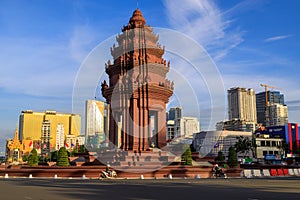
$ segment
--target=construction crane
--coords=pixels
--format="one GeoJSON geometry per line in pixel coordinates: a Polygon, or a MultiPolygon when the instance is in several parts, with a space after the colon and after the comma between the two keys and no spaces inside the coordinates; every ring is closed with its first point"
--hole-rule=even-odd
{"type": "Polygon", "coordinates": [[[280,88],[279,88],[265,84],[261,84],[259,85],[265,88],[265,103],[266,109],[269,105],[268,96],[268,90],[269,88],[273,89],[277,89],[280,90],[280,88]]]}

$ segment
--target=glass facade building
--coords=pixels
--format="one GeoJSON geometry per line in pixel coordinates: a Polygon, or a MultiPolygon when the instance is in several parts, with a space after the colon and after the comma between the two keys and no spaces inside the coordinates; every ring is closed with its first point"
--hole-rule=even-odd
{"type": "MultiPolygon", "coordinates": [[[[256,95],[256,103],[257,119],[257,123],[261,124],[265,126],[266,126],[266,96],[266,92],[261,92],[257,94],[256,95]]],[[[279,91],[268,91],[267,94],[268,99],[267,100],[269,103],[270,104],[277,104],[284,105],[284,96],[282,93],[281,95],[279,91]]]]}

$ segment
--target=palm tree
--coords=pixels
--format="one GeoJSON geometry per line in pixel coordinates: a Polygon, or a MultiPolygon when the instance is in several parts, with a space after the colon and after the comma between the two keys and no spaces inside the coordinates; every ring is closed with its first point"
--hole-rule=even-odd
{"type": "Polygon", "coordinates": [[[276,147],[279,149],[280,149],[280,153],[282,157],[286,157],[286,154],[289,150],[289,144],[284,141],[281,141],[279,146],[276,147]]]}
{"type": "Polygon", "coordinates": [[[235,149],[237,153],[242,153],[245,155],[242,157],[246,157],[246,155],[250,152],[248,151],[252,151],[254,153],[253,147],[256,146],[252,143],[254,143],[254,140],[250,140],[248,137],[240,136],[235,138],[238,140],[237,141],[234,146],[235,149]]]}

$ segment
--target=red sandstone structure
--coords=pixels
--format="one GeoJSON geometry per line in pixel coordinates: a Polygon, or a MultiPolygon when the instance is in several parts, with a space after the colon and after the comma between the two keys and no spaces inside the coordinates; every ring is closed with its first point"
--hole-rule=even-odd
{"type": "Polygon", "coordinates": [[[166,104],[173,93],[174,83],[166,79],[166,75],[170,68],[170,63],[163,59],[164,49],[158,42],[158,36],[154,34],[153,30],[150,26],[146,25],[146,21],[139,9],[134,11],[127,25],[122,28],[122,33],[116,37],[118,45],[113,45],[111,51],[114,61],[112,64],[109,60],[106,66],[106,72],[109,77],[109,85],[105,80],[102,84],[102,93],[110,107],[109,130],[109,138],[110,142],[120,149],[128,151],[145,151],[152,147],[163,148],[166,144],[166,104]]]}

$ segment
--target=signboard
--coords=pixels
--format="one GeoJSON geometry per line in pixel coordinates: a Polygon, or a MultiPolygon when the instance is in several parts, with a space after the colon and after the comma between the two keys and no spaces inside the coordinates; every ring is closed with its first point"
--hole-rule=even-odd
{"type": "Polygon", "coordinates": [[[281,160],[281,157],[279,155],[267,154],[266,154],[264,159],[267,160],[281,160]]]}

